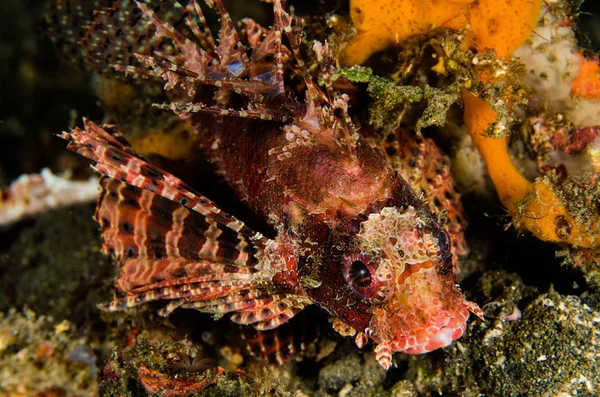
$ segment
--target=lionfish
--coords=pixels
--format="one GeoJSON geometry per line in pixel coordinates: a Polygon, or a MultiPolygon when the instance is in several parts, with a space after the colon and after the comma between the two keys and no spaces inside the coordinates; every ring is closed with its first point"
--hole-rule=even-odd
{"type": "MultiPolygon", "coordinates": [[[[348,110],[349,97],[334,88],[335,59],[326,43],[316,42],[312,49],[319,68],[311,73],[302,53],[303,21],[288,14],[282,0],[271,0],[275,24],[268,29],[247,18],[241,35],[220,0],[205,1],[221,17],[217,40],[213,37],[198,1],[190,0],[187,5],[168,3],[182,13],[179,30],[160,14],[161,4],[120,0],[95,15],[96,21],[88,26],[83,41],[93,62],[102,62],[102,50],[115,46],[129,52],[134,62],[121,62],[127,57],[108,53],[104,61],[130,76],[165,79],[165,90],[183,89],[189,98],[157,106],[171,110],[192,123],[206,153],[238,196],[276,232],[271,239],[251,228],[175,176],[155,166],[138,155],[115,125],[100,126],[86,120],[84,129],[77,128],[59,135],[70,142],[68,148],[95,161],[94,169],[103,175],[96,216],[100,225],[104,252],[113,256],[121,269],[116,285],[119,295],[102,309],[115,311],[158,300],[169,301],[160,313],[165,316],[177,308],[189,308],[219,316],[229,314],[232,322],[253,326],[255,331],[249,342],[251,351],[274,362],[284,362],[303,346],[294,338],[279,338],[276,330],[310,305],[317,305],[334,318],[333,327],[344,336],[354,336],[359,348],[372,339],[378,363],[389,369],[393,352],[423,353],[448,345],[463,334],[470,311],[481,317],[481,310],[462,295],[453,274],[461,244],[452,240],[413,182],[420,179],[388,159],[382,144],[360,133],[348,110]],[[124,21],[145,26],[146,47],[126,44],[133,39],[126,27],[118,28],[112,25],[124,21]]],[[[449,168],[440,161],[416,158],[428,144],[408,139],[396,141],[413,171],[429,170],[432,176],[422,180],[439,205],[438,197],[459,207],[440,181],[449,168]]],[[[450,228],[455,241],[462,239],[460,226],[450,228]]]]}

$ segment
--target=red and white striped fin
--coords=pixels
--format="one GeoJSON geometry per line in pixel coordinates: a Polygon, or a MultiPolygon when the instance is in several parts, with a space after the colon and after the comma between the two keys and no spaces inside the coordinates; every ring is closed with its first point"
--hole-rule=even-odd
{"type": "Polygon", "coordinates": [[[265,330],[274,328],[286,322],[311,303],[310,299],[306,297],[292,296],[285,296],[281,297],[275,297],[261,301],[253,307],[238,310],[231,316],[231,320],[239,324],[247,325],[248,324],[254,324],[255,328],[259,330],[265,330]]]}
{"type": "Polygon", "coordinates": [[[293,18],[285,10],[285,0],[272,0],[274,11],[275,24],[280,27],[286,35],[290,44],[291,49],[296,65],[296,67],[302,78],[307,89],[307,101],[309,104],[314,103],[318,103],[323,94],[314,81],[304,60],[300,51],[300,47],[302,40],[302,34],[303,22],[301,19],[293,18]]]}
{"type": "MultiPolygon", "coordinates": [[[[213,263],[217,262],[229,266],[227,272],[240,272],[241,268],[254,266],[258,262],[257,254],[263,249],[248,237],[214,220],[151,192],[104,176],[100,181],[101,192],[96,213],[96,220],[100,223],[105,252],[113,255],[120,261],[127,259],[147,259],[157,261],[164,259],[181,258],[193,261],[200,267],[196,271],[203,271],[201,264],[205,262],[213,263]]],[[[172,277],[161,277],[166,280],[172,277]]]]}
{"type": "Polygon", "coordinates": [[[203,13],[197,1],[195,0],[190,0],[186,8],[187,13],[186,18],[186,23],[196,38],[207,51],[214,53],[216,53],[216,44],[203,13]]]}
{"type": "MultiPolygon", "coordinates": [[[[263,290],[260,286],[255,286],[255,289],[242,290],[237,293],[218,299],[207,301],[194,301],[193,297],[178,300],[174,307],[192,308],[205,313],[212,313],[218,316],[228,313],[233,313],[231,320],[240,324],[253,324],[256,329],[263,330],[275,328],[289,320],[313,302],[307,297],[273,291],[269,292],[268,288],[263,290]]],[[[171,308],[166,308],[161,314],[166,315],[171,308]]]]}
{"type": "Polygon", "coordinates": [[[105,128],[85,120],[85,128],[62,133],[61,137],[70,141],[69,148],[95,161],[97,170],[106,175],[100,179],[101,192],[95,218],[100,223],[104,252],[113,255],[120,265],[121,274],[116,284],[119,291],[125,294],[100,307],[110,311],[120,310],[152,301],[163,300],[171,301],[161,312],[165,315],[177,307],[187,307],[216,314],[236,312],[248,317],[247,312],[259,308],[269,309],[269,315],[256,315],[257,327],[274,326],[288,320],[311,302],[294,289],[295,284],[282,275],[290,271],[284,261],[268,256],[264,250],[277,244],[249,228],[237,219],[227,214],[174,176],[151,165],[136,155],[116,128],[110,126],[105,128]]]}
{"type": "Polygon", "coordinates": [[[181,304],[185,302],[202,301],[209,305],[211,301],[230,296],[244,296],[249,289],[254,288],[259,288],[269,290],[273,290],[273,293],[277,293],[275,285],[270,286],[264,285],[266,281],[263,277],[261,285],[257,285],[259,277],[248,280],[235,279],[229,280],[219,280],[197,283],[178,284],[174,286],[153,288],[152,284],[146,286],[147,290],[143,292],[131,291],[124,298],[116,298],[111,302],[101,305],[101,308],[108,311],[116,311],[153,301],[162,300],[166,300],[177,301],[181,304]]]}
{"type": "MultiPolygon", "coordinates": [[[[145,63],[148,68],[146,74],[157,76],[165,79],[167,90],[179,84],[187,89],[192,96],[195,91],[194,83],[227,88],[239,94],[249,97],[257,102],[261,102],[263,97],[261,93],[270,90],[270,86],[261,81],[244,79],[247,75],[249,61],[231,20],[220,0],[207,2],[215,7],[221,16],[222,26],[219,33],[219,43],[216,49],[216,54],[191,40],[175,29],[173,25],[161,18],[146,5],[139,1],[136,3],[143,15],[156,30],[155,36],[165,38],[171,42],[176,53],[165,57],[160,51],[142,52],[136,54],[137,59],[145,63]]],[[[139,68],[120,67],[125,73],[141,74],[139,68]]],[[[195,13],[200,7],[188,7],[186,11],[195,13]]],[[[196,25],[195,31],[201,29],[196,25]]]]}
{"type": "Polygon", "coordinates": [[[246,18],[241,21],[245,24],[246,37],[249,44],[252,49],[250,70],[250,74],[254,79],[278,85],[276,89],[272,90],[271,94],[272,98],[284,92],[284,65],[292,59],[291,51],[286,47],[282,45],[282,26],[276,22],[271,29],[267,30],[251,19],[246,18]]]}
{"type": "MultiPolygon", "coordinates": [[[[201,301],[190,299],[180,299],[173,302],[173,306],[194,309],[202,312],[220,315],[245,309],[255,307],[261,302],[265,300],[272,300],[274,295],[263,289],[256,288],[237,291],[237,293],[228,295],[221,298],[216,298],[209,301],[201,301]]],[[[166,307],[161,311],[160,315],[168,315],[173,308],[166,307]]]]}
{"type": "MultiPolygon", "coordinates": [[[[76,128],[68,132],[63,132],[58,136],[69,141],[68,148],[89,158],[96,162],[95,169],[99,172],[109,177],[136,187],[167,199],[204,216],[207,222],[211,221],[235,232],[246,238],[250,239],[258,249],[263,249],[268,241],[261,233],[253,231],[241,221],[219,209],[212,201],[196,192],[188,185],[173,175],[151,165],[127,149],[122,148],[105,135],[110,135],[109,131],[85,119],[85,129],[76,128]]],[[[115,127],[111,131],[119,132],[115,127]]]]}
{"type": "MultiPolygon", "coordinates": [[[[291,17],[283,9],[279,2],[272,2],[276,18],[274,26],[268,31],[261,28],[253,29],[257,34],[248,33],[248,43],[251,50],[250,57],[231,19],[221,0],[206,0],[207,4],[216,10],[220,17],[221,24],[218,35],[219,39],[217,45],[206,25],[206,21],[201,9],[196,2],[190,2],[185,8],[185,23],[197,41],[190,39],[177,30],[173,24],[163,18],[148,5],[141,1],[135,2],[145,21],[155,29],[154,35],[164,39],[171,45],[166,48],[175,50],[167,54],[157,50],[136,53],[136,58],[148,66],[146,71],[134,64],[115,66],[120,70],[129,74],[160,77],[165,80],[167,89],[180,85],[193,96],[198,85],[210,85],[226,89],[248,98],[256,104],[279,97],[284,93],[284,63],[293,58],[291,51],[283,46],[281,40],[282,32],[286,31],[290,37],[294,36],[295,53],[300,63],[298,70],[304,70],[304,64],[298,52],[302,34],[297,31],[291,32],[291,17]]],[[[286,98],[279,98],[285,102],[297,110],[286,98]]],[[[310,88],[315,88],[311,79],[307,84],[310,88]]],[[[243,117],[244,112],[230,115],[243,117]]],[[[177,8],[184,8],[175,2],[177,8]]]]}
{"type": "Polygon", "coordinates": [[[220,116],[232,116],[236,117],[271,121],[272,120],[284,122],[289,118],[280,111],[257,107],[253,109],[240,109],[238,110],[229,108],[217,107],[210,107],[201,103],[166,103],[164,104],[156,104],[153,106],[163,109],[169,109],[178,115],[183,118],[187,118],[193,113],[209,113],[220,116]]]}
{"type": "Polygon", "coordinates": [[[262,331],[257,329],[253,326],[244,326],[243,329],[248,348],[251,354],[274,364],[282,364],[288,361],[295,355],[307,347],[317,339],[319,335],[321,327],[320,314],[318,311],[308,309],[303,311],[285,323],[280,325],[276,328],[262,331]]]}

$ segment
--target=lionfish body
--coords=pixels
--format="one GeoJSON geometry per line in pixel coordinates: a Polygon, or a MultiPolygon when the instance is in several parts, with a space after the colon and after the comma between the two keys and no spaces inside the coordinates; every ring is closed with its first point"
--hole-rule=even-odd
{"type": "MultiPolygon", "coordinates": [[[[122,269],[116,287],[123,295],[104,307],[113,311],[155,300],[168,300],[163,315],[181,306],[219,315],[230,313],[233,322],[252,325],[258,331],[275,330],[309,305],[317,305],[335,317],[334,328],[344,335],[354,335],[360,348],[371,338],[379,363],[388,369],[393,352],[421,353],[446,346],[463,334],[470,311],[481,315],[476,305],[465,300],[454,281],[451,239],[434,215],[382,153],[358,133],[348,113],[348,97],[335,91],[331,82],[334,61],[326,45],[315,44],[314,51],[319,61],[325,89],[318,86],[310,75],[300,53],[302,23],[286,14],[280,0],[272,0],[275,22],[271,30],[246,19],[245,40],[241,39],[220,0],[205,1],[220,14],[221,24],[218,40],[213,40],[199,5],[193,0],[185,7],[185,24],[194,37],[188,38],[159,16],[149,4],[135,3],[154,35],[169,42],[173,50],[134,55],[145,66],[115,66],[129,74],[164,78],[168,89],[181,86],[191,99],[159,106],[174,111],[194,125],[210,158],[241,199],[255,212],[265,218],[276,233],[269,239],[218,208],[215,204],[172,175],[149,164],[134,151],[115,127],[86,123],[86,127],[61,134],[70,141],[69,148],[96,161],[95,169],[104,175],[96,217],[101,225],[104,250],[114,256],[122,269]],[[302,89],[293,93],[284,80],[299,79],[302,89]]],[[[294,346],[281,343],[262,348],[262,354],[279,363],[289,358],[294,346]]],[[[86,40],[93,43],[95,30],[90,28],[86,40]]]]}

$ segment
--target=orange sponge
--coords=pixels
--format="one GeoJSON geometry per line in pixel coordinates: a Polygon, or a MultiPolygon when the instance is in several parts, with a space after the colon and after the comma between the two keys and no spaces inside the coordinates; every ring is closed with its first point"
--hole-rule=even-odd
{"type": "Polygon", "coordinates": [[[594,248],[600,246],[600,219],[596,218],[584,222],[571,214],[563,200],[560,191],[545,178],[538,178],[533,184],[524,178],[514,165],[508,154],[506,137],[497,138],[485,137],[489,125],[496,121],[496,112],[490,108],[490,104],[476,97],[471,93],[465,90],[462,95],[465,106],[464,120],[469,129],[474,144],[481,154],[487,167],[488,172],[502,202],[518,227],[528,230],[542,240],[546,241],[567,243],[573,246],[585,248],[594,248]]]}
{"type": "Polygon", "coordinates": [[[468,39],[478,50],[495,49],[498,57],[506,57],[529,36],[537,21],[542,0],[527,0],[521,1],[505,0],[351,0],[350,5],[351,18],[359,33],[341,53],[340,60],[344,65],[361,64],[372,54],[393,45],[398,44],[410,37],[427,34],[430,30],[440,27],[458,30],[470,25],[471,29],[468,39]]]}
{"type": "Polygon", "coordinates": [[[580,58],[582,62],[580,72],[572,84],[572,95],[584,97],[591,99],[600,99],[600,67],[598,59],[586,59],[580,54],[580,58]]]}

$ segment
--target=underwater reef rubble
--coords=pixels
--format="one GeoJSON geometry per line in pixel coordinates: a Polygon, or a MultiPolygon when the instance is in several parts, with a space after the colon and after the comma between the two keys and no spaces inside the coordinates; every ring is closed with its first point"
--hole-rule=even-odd
{"type": "Polygon", "coordinates": [[[68,321],[56,322],[52,319],[44,316],[39,316],[27,309],[22,314],[10,309],[6,314],[0,312],[0,394],[4,396],[21,396],[42,397],[46,396],[91,397],[98,395],[98,381],[95,355],[86,338],[76,336],[74,328],[68,321]]]}
{"type": "MultiPolygon", "coordinates": [[[[311,72],[320,66],[312,41],[329,39],[331,51],[347,66],[336,67],[334,87],[350,95],[349,112],[370,142],[389,140],[385,148],[389,160],[404,154],[395,139],[405,134],[418,143],[409,150],[414,155],[431,152],[429,144],[451,161],[452,176],[430,183],[447,184],[453,178],[462,197],[455,210],[467,223],[458,279],[465,296],[482,308],[485,320],[471,319],[462,337],[446,348],[423,355],[394,354],[387,372],[374,359],[372,342],[360,349],[327,326],[320,332],[319,339],[291,361],[281,365],[267,365],[248,353],[241,328],[227,320],[180,308],[167,317],[157,315],[160,304],[113,313],[101,312],[96,306],[113,298],[113,281],[118,271],[109,257],[100,254],[101,240],[92,205],[73,202],[62,208],[46,207],[33,216],[15,217],[0,229],[0,396],[144,396],[149,395],[272,396],[600,396],[600,220],[599,157],[600,101],[597,54],[576,41],[579,2],[531,1],[515,15],[516,23],[508,1],[479,1],[455,1],[442,13],[436,0],[427,2],[427,20],[416,18],[409,33],[394,31],[418,1],[398,1],[405,14],[378,14],[385,1],[289,2],[306,21],[306,61],[311,72]],[[496,40],[493,35],[481,35],[474,21],[487,7],[490,19],[500,9],[498,32],[513,31],[515,39],[496,40]],[[376,51],[364,23],[378,23],[386,39],[377,36],[376,51]],[[354,59],[349,59],[347,44],[351,43],[354,59]]],[[[83,61],[77,60],[79,90],[98,101],[96,110],[83,112],[94,122],[115,123],[140,154],[153,163],[179,176],[194,187],[203,186],[237,216],[248,216],[244,204],[227,198],[231,195],[205,157],[190,122],[151,104],[181,101],[182,91],[163,93],[160,80],[131,81],[113,70],[81,73],[83,61]]],[[[10,179],[48,165],[57,176],[72,170],[79,181],[90,177],[86,162],[53,149],[63,143],[51,136],[79,123],[64,115],[61,121],[49,120],[50,164],[18,160],[12,155],[0,159],[0,170],[10,170],[0,181],[9,189],[10,179]]],[[[233,16],[262,19],[263,26],[270,26],[269,4],[227,4],[233,16]]],[[[37,133],[26,132],[28,144],[20,147],[16,132],[7,142],[34,158],[37,133]]],[[[94,7],[111,6],[112,0],[86,4],[84,18],[92,18],[94,7]]],[[[314,322],[327,322],[327,314],[314,312],[314,322]]],[[[72,52],[76,42],[60,44],[72,52]]],[[[71,100],[63,108],[79,111],[71,100]]],[[[32,83],[30,92],[47,90],[32,83]]],[[[10,12],[28,12],[17,5],[10,12]]],[[[27,40],[41,40],[34,31],[27,40]]],[[[417,168],[429,162],[420,157],[417,168]]]]}
{"type": "MultiPolygon", "coordinates": [[[[410,364],[417,389],[425,395],[452,394],[464,396],[494,395],[508,396],[596,395],[600,387],[600,334],[598,327],[600,312],[593,309],[576,296],[563,296],[552,290],[535,297],[533,301],[524,307],[518,319],[510,320],[498,314],[491,316],[484,322],[470,324],[468,336],[436,358],[424,360],[420,357],[410,364]]],[[[521,297],[514,290],[524,289],[519,279],[513,276],[512,294],[498,297],[494,303],[504,307],[515,304],[521,297]]],[[[497,284],[491,288],[508,288],[500,283],[510,280],[495,276],[486,275],[481,278],[480,283],[491,282],[497,284]]]]}

